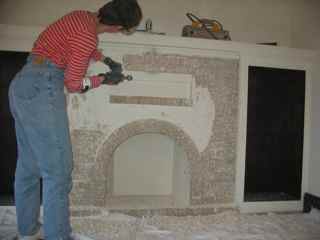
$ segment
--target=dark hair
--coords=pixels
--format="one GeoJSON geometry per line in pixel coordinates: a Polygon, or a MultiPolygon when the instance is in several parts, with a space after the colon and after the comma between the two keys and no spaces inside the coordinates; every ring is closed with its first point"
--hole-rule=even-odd
{"type": "Polygon", "coordinates": [[[121,26],[125,29],[128,30],[131,28],[138,26],[142,18],[142,12],[140,7],[136,0],[111,0],[113,1],[109,2],[99,9],[98,14],[99,22],[106,25],[117,25],[121,26]]]}

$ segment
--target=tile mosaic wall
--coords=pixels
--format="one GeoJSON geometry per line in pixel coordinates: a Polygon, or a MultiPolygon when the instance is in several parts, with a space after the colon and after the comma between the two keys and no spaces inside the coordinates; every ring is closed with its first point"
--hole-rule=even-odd
{"type": "MultiPolygon", "coordinates": [[[[234,202],[235,188],[235,180],[238,104],[238,81],[239,61],[232,59],[213,58],[200,56],[164,55],[153,53],[147,53],[142,55],[126,55],[123,59],[125,70],[136,71],[192,74],[195,80],[196,86],[207,88],[214,103],[215,117],[212,126],[210,139],[205,149],[200,152],[191,138],[186,134],[184,130],[169,122],[157,119],[143,119],[132,122],[116,130],[106,140],[102,132],[87,130],[75,130],[71,132],[73,145],[75,166],[74,175],[74,186],[71,199],[73,205],[92,205],[108,207],[107,202],[112,193],[113,180],[112,178],[113,154],[117,147],[131,137],[145,133],[159,133],[170,137],[185,150],[190,165],[191,183],[190,205],[199,205],[226,204],[234,202]]],[[[113,99],[119,103],[129,103],[138,104],[137,99],[124,97],[120,99],[113,99]]],[[[184,101],[174,101],[170,99],[170,103],[186,105],[184,101]]],[[[166,99],[159,99],[159,103],[166,103],[166,99]]],[[[139,104],[148,104],[148,99],[141,99],[146,101],[139,104]]],[[[187,106],[192,107],[192,103],[188,102],[187,106]]],[[[158,102],[154,98],[152,102],[158,102]]]]}

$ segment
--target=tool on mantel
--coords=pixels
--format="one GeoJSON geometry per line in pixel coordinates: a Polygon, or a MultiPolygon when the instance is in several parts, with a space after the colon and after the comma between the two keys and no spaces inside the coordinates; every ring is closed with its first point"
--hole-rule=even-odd
{"type": "Polygon", "coordinates": [[[229,31],[224,30],[223,26],[220,22],[215,19],[208,19],[200,18],[191,13],[187,13],[186,15],[189,19],[191,21],[191,25],[185,25],[183,28],[182,32],[182,36],[186,37],[203,38],[213,39],[220,40],[231,40],[230,34],[229,31]]]}
{"type": "Polygon", "coordinates": [[[152,21],[149,17],[145,22],[145,28],[143,29],[138,29],[135,31],[139,32],[142,32],[150,34],[161,35],[165,35],[165,33],[161,32],[156,32],[152,31],[153,25],[152,21]]]}

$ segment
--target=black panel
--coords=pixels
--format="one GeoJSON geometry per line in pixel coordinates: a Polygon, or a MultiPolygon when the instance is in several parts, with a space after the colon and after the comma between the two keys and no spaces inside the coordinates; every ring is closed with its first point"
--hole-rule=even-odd
{"type": "Polygon", "coordinates": [[[303,152],[304,115],[305,95],[305,71],[249,66],[247,126],[246,158],[245,181],[245,201],[268,201],[297,200],[301,199],[302,164],[303,152]]]}
{"type": "Polygon", "coordinates": [[[13,192],[14,174],[16,165],[17,151],[16,140],[14,126],[14,121],[12,117],[9,109],[8,92],[9,85],[11,81],[14,77],[17,72],[21,69],[25,62],[28,55],[28,53],[4,51],[0,51],[0,124],[1,122],[0,141],[1,146],[0,149],[0,157],[1,161],[0,168],[0,205],[12,204],[13,200],[13,192]]]}

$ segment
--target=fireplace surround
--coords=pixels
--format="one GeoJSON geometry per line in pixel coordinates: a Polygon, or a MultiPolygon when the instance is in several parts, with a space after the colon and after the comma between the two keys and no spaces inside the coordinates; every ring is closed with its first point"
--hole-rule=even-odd
{"type": "MultiPolygon", "coordinates": [[[[107,206],[110,199],[121,202],[121,196],[113,196],[113,155],[118,146],[130,138],[140,134],[152,133],[168,136],[185,151],[189,167],[187,171],[190,175],[190,181],[188,185],[190,189],[189,205],[228,204],[234,202],[238,106],[238,73],[239,61],[235,59],[225,59],[213,57],[192,56],[173,54],[160,54],[147,52],[142,54],[129,54],[121,57],[126,70],[134,76],[136,71],[146,73],[145,78],[162,73],[183,74],[187,81],[190,74],[193,82],[190,86],[188,98],[176,98],[166,96],[156,97],[148,95],[149,90],[161,84],[166,84],[169,90],[171,86],[166,75],[156,81],[149,80],[150,85],[145,87],[144,96],[123,96],[119,85],[119,93],[110,93],[105,102],[105,109],[112,108],[109,113],[102,114],[86,108],[87,104],[94,104],[96,96],[100,94],[108,96],[108,89],[100,89],[88,96],[75,95],[69,96],[69,108],[72,140],[76,147],[75,154],[74,189],[71,200],[73,204],[107,206]],[[90,116],[86,117],[86,126],[75,126],[79,114],[83,114],[90,110],[90,116]],[[122,117],[116,115],[130,110],[133,113],[122,117]],[[98,116],[100,114],[100,119],[91,116],[98,116]],[[93,127],[88,130],[88,125],[93,127]],[[88,166],[85,170],[83,166],[88,166]],[[92,144],[93,140],[96,144],[92,144]]],[[[146,200],[147,196],[134,196],[142,201],[146,200]]],[[[165,207],[180,206],[173,202],[165,207]]],[[[95,71],[94,67],[90,71],[95,71]]],[[[179,80],[184,81],[184,77],[179,80]]]]}

